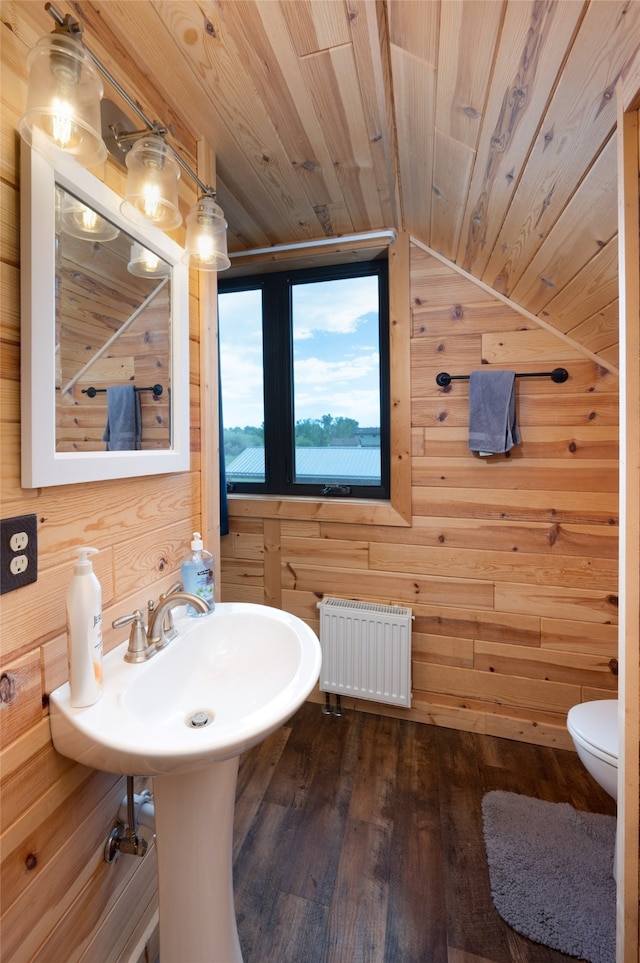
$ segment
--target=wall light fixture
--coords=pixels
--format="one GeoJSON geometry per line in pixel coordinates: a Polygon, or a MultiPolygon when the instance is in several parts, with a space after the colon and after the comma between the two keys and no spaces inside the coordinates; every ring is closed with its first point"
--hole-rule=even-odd
{"type": "Polygon", "coordinates": [[[187,226],[185,252],[181,261],[198,270],[211,271],[224,270],[230,266],[230,260],[227,254],[226,235],[227,224],[221,209],[216,203],[215,194],[202,194],[187,216],[187,226]]]}
{"type": "Polygon", "coordinates": [[[33,147],[57,162],[72,161],[89,168],[102,164],[110,152],[119,163],[124,152],[127,171],[126,195],[121,206],[122,214],[136,224],[149,223],[163,230],[172,230],[182,222],[178,204],[178,181],[181,167],[196,183],[200,195],[187,216],[186,250],[182,260],[196,270],[219,271],[231,266],[227,251],[227,225],[221,208],[216,204],[216,189],[203,183],[174,147],[166,139],[166,127],[149,119],[82,40],[83,25],[69,15],[62,17],[49,2],[44,6],[55,22],[53,33],[40,39],[28,56],[29,84],[26,109],[18,124],[19,133],[33,147]],[[100,72],[146,126],[144,130],[130,132],[127,126],[118,132],[111,124],[109,144],[117,144],[117,151],[106,145],[101,131],[100,104],[104,91],[100,72]]]}
{"type": "Polygon", "coordinates": [[[107,156],[107,150],[101,135],[100,101],[103,95],[103,85],[95,65],[81,39],[82,25],[67,18],[58,17],[52,33],[40,39],[28,55],[29,81],[26,109],[18,124],[18,129],[24,140],[58,163],[76,160],[83,167],[94,167],[104,162],[107,156]],[[38,130],[44,134],[44,138],[38,136],[38,130]]]}
{"type": "Polygon", "coordinates": [[[159,228],[169,230],[179,226],[182,220],[178,204],[178,190],[179,168],[165,139],[159,134],[145,132],[133,145],[128,153],[125,160],[128,171],[125,196],[120,208],[124,216],[134,223],[149,222],[159,228]]]}

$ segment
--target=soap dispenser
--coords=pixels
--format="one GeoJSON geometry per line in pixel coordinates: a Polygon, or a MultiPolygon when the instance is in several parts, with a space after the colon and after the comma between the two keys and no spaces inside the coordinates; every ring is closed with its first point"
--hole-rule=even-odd
{"type": "MultiPolygon", "coordinates": [[[[209,605],[209,613],[215,609],[215,593],[214,558],[210,553],[204,550],[202,538],[200,532],[194,532],[191,544],[191,555],[182,563],[181,571],[183,586],[186,591],[204,600],[209,605]]],[[[192,617],[201,617],[203,613],[198,612],[193,606],[187,604],[187,613],[192,617]]]]}
{"type": "Polygon", "coordinates": [[[74,707],[86,707],[98,702],[102,692],[102,663],[103,651],[102,628],[101,588],[88,555],[97,553],[99,549],[83,546],[76,549],[78,556],[66,597],[68,658],[69,662],[70,704],[74,707]]]}

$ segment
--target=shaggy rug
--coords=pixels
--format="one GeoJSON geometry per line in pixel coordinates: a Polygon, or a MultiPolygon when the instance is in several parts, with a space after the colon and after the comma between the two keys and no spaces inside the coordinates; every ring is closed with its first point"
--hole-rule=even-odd
{"type": "Polygon", "coordinates": [[[567,803],[556,804],[509,792],[491,791],[484,796],[482,803],[484,837],[487,854],[492,898],[500,915],[513,929],[532,940],[591,963],[615,963],[615,922],[616,888],[613,872],[616,821],[614,817],[578,811],[567,803]]]}

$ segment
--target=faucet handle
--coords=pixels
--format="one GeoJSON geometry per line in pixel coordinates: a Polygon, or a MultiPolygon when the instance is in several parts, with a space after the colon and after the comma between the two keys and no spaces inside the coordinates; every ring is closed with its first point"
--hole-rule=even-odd
{"type": "Polygon", "coordinates": [[[155,648],[149,645],[147,639],[147,634],[142,611],[138,609],[132,615],[124,616],[113,621],[112,624],[113,628],[119,628],[131,623],[131,628],[129,640],[128,650],[124,657],[125,661],[132,663],[138,663],[148,660],[155,652],[155,648]]]}
{"type": "Polygon", "coordinates": [[[179,580],[171,586],[168,590],[160,595],[160,600],[163,601],[171,595],[177,592],[182,590],[182,584],[179,580]]]}
{"type": "Polygon", "coordinates": [[[137,620],[144,622],[144,615],[138,608],[133,614],[117,618],[112,623],[112,627],[117,629],[128,625],[137,620]]]}

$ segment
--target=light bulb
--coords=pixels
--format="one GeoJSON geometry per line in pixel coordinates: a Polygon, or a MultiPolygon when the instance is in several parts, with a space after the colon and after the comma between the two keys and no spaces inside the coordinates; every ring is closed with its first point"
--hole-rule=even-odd
{"type": "Polygon", "coordinates": [[[93,211],[88,208],[83,206],[79,214],[79,219],[83,230],[84,230],[90,233],[95,231],[99,222],[99,218],[95,211],[93,211]]]}
{"type": "Polygon", "coordinates": [[[153,273],[157,271],[160,264],[160,259],[158,256],[147,250],[144,257],[143,262],[145,269],[148,273],[153,273]]]}
{"type": "Polygon", "coordinates": [[[150,220],[154,221],[158,219],[160,213],[160,191],[157,185],[153,184],[144,184],[142,196],[139,202],[138,207],[143,215],[150,220]]]}
{"type": "Polygon", "coordinates": [[[52,101],[52,114],[50,118],[50,126],[51,136],[56,145],[64,149],[72,148],[77,140],[78,133],[77,129],[73,123],[73,108],[69,101],[60,97],[55,97],[52,101]]]}
{"type": "Polygon", "coordinates": [[[213,240],[210,234],[201,233],[197,239],[197,244],[196,249],[193,253],[193,257],[203,264],[211,262],[215,255],[215,250],[213,240]]]}

